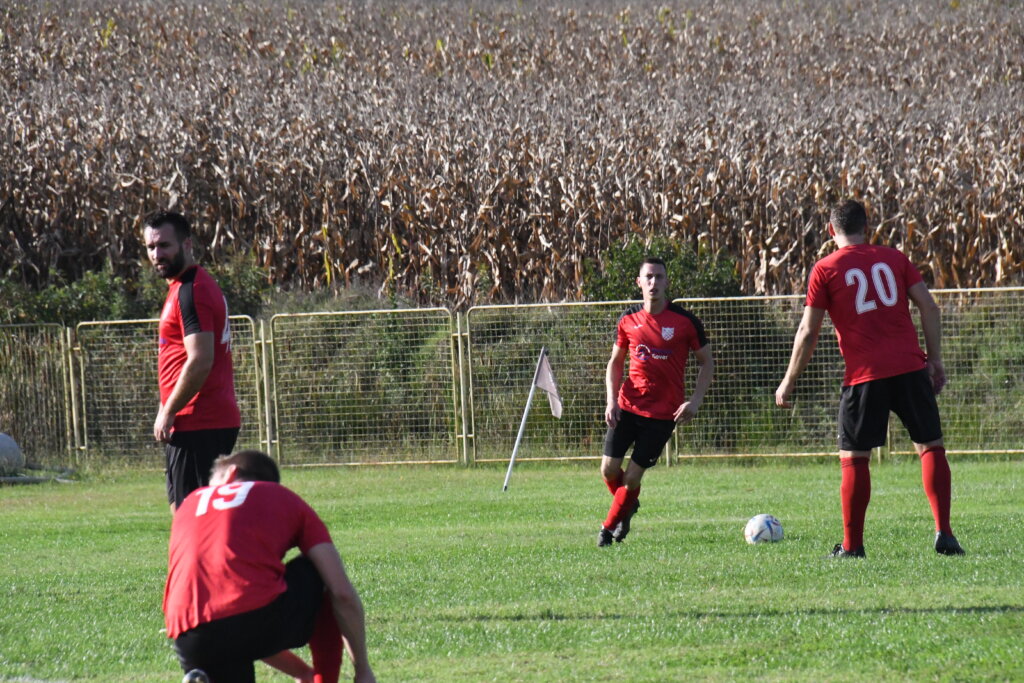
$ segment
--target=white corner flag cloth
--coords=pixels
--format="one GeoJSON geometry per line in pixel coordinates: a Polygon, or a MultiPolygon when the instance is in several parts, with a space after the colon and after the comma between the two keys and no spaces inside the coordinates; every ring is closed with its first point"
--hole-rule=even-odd
{"type": "Polygon", "coordinates": [[[547,395],[552,414],[556,418],[561,418],[563,406],[547,353],[546,348],[542,347],[538,360],[526,405],[509,462],[502,491],[507,491],[512,471],[518,450],[523,437],[531,404],[537,387],[543,390],[547,395]]]}
{"type": "Polygon", "coordinates": [[[539,388],[546,392],[553,417],[560,419],[562,414],[562,403],[546,350],[543,349],[535,377],[535,385],[539,388]]]}

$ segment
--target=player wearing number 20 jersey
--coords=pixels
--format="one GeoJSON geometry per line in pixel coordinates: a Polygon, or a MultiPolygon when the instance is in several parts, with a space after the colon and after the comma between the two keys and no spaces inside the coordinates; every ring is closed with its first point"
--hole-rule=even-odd
{"type": "Polygon", "coordinates": [[[918,271],[905,255],[894,248],[867,244],[854,244],[843,247],[816,263],[809,279],[806,306],[827,310],[836,330],[840,348],[846,367],[843,384],[848,386],[920,370],[926,367],[926,356],[919,344],[917,332],[909,311],[907,290],[923,279],[918,271]]]}
{"type": "Polygon", "coordinates": [[[834,546],[831,558],[864,558],[864,523],[871,490],[869,463],[871,449],[886,444],[891,412],[897,415],[906,429],[922,462],[922,482],[936,523],[935,552],[946,555],[964,554],[950,527],[951,475],[946,456],[936,396],[946,382],[941,346],[941,312],[915,266],[897,249],[870,244],[866,235],[867,217],[863,204],[849,199],[832,208],[828,228],[839,249],[816,263],[810,277],[803,316],[794,341],[788,369],[775,394],[776,405],[789,408],[796,381],[811,359],[826,311],[833,321],[846,367],[839,402],[838,429],[842,482],[840,489],[844,529],[843,542],[834,546]],[[910,301],[918,308],[927,355],[921,348],[909,307],[910,301]]]}

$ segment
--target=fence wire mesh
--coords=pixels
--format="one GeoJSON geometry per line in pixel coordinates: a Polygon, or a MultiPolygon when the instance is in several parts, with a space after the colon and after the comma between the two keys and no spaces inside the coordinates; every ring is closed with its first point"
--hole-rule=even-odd
{"type": "MultiPolygon", "coordinates": [[[[162,459],[163,448],[153,440],[152,426],[159,403],[157,380],[157,319],[145,320],[79,323],[76,330],[78,357],[80,363],[82,419],[81,444],[90,456],[135,459],[162,459]]],[[[232,358],[235,375],[235,389],[243,424],[238,443],[239,447],[260,447],[264,432],[260,375],[257,363],[255,327],[253,320],[246,316],[231,316],[232,358]]]]}
{"type": "MultiPolygon", "coordinates": [[[[697,418],[677,436],[676,444],[678,456],[817,455],[835,453],[836,415],[843,365],[832,326],[826,318],[815,354],[801,377],[794,395],[792,411],[775,407],[774,393],[787,367],[795,333],[803,312],[803,296],[703,299],[679,300],[679,304],[697,314],[704,322],[716,363],[714,381],[697,418]]],[[[697,368],[691,365],[687,371],[687,387],[694,386],[697,368]]]]}
{"type": "Polygon", "coordinates": [[[67,347],[64,327],[56,324],[14,325],[0,327],[0,431],[12,437],[18,445],[27,463],[50,468],[67,467],[72,461],[72,442],[70,412],[70,383],[68,375],[67,347]]]}
{"type": "Polygon", "coordinates": [[[519,306],[484,306],[472,308],[467,312],[469,376],[471,401],[473,458],[478,461],[506,460],[510,457],[524,412],[540,348],[546,346],[563,403],[562,419],[553,418],[542,393],[534,397],[517,457],[525,460],[540,457],[576,458],[600,456],[603,442],[604,388],[605,369],[614,339],[615,325],[626,304],[622,302],[587,304],[562,304],[519,306]]]}
{"type": "MultiPolygon", "coordinates": [[[[601,454],[604,432],[604,376],[618,318],[629,302],[475,307],[456,325],[446,308],[274,316],[267,329],[242,316],[232,317],[236,391],[244,419],[238,446],[268,448],[286,464],[354,464],[458,461],[464,435],[468,461],[507,460],[514,445],[540,348],[546,345],[565,406],[561,421],[553,417],[542,394],[534,397],[518,458],[596,458],[601,454]]],[[[150,433],[159,397],[156,383],[156,320],[81,323],[75,330],[76,345],[69,349],[70,332],[58,325],[0,326],[0,430],[13,435],[31,462],[54,467],[76,462],[79,453],[147,462],[162,456],[150,433]]],[[[797,386],[793,411],[776,409],[772,395],[785,369],[803,305],[802,296],[679,300],[704,321],[716,361],[716,378],[696,420],[678,433],[668,452],[680,458],[834,453],[842,361],[827,317],[814,357],[797,386]]],[[[943,348],[949,383],[939,399],[949,453],[1024,453],[1024,288],[933,291],[943,311],[943,348]]],[[[890,424],[890,452],[910,453],[913,447],[896,419],[890,424]]],[[[697,370],[691,363],[686,384],[692,388],[697,370]]]]}
{"type": "MultiPolygon", "coordinates": [[[[542,403],[532,407],[518,457],[596,457],[601,455],[604,434],[605,370],[615,339],[616,322],[630,302],[477,307],[468,311],[469,345],[474,450],[477,461],[508,459],[515,441],[540,346],[548,349],[565,408],[561,421],[553,418],[542,403]]],[[[677,434],[670,451],[679,456],[827,454],[834,452],[835,412],[833,405],[843,365],[829,325],[825,329],[817,354],[802,379],[794,410],[784,412],[774,406],[774,391],[787,364],[794,331],[802,312],[801,296],[723,299],[688,299],[675,302],[697,315],[704,323],[716,362],[715,379],[696,420],[677,434]]],[[[690,359],[685,386],[694,387],[698,365],[690,359]]]]}
{"type": "Polygon", "coordinates": [[[446,308],[277,315],[271,321],[277,457],[288,464],[350,463],[457,462],[455,371],[452,315],[446,308]]]}
{"type": "MultiPolygon", "coordinates": [[[[951,452],[1024,452],[1024,311],[1024,290],[1016,288],[965,290],[938,290],[931,292],[943,313],[943,358],[949,383],[937,399],[942,416],[945,447],[951,452]]],[[[901,453],[914,453],[912,444],[898,419],[890,423],[890,450],[901,453]]]]}

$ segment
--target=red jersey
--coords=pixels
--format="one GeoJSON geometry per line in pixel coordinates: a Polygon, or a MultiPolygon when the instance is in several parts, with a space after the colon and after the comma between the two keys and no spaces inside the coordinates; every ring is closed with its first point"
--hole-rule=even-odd
{"type": "Polygon", "coordinates": [[[278,483],[241,481],[214,487],[204,487],[190,493],[175,512],[171,529],[168,570],[163,605],[168,637],[173,638],[201,624],[265,607],[286,590],[284,557],[288,550],[296,547],[305,554],[313,546],[332,541],[328,530],[317,514],[298,495],[278,483]]]}
{"type": "Polygon", "coordinates": [[[907,289],[922,281],[920,273],[903,253],[891,247],[862,244],[846,246],[818,261],[812,269],[805,302],[807,306],[826,310],[834,324],[845,365],[844,385],[853,385],[916,371],[926,367],[926,356],[919,344],[918,335],[909,310],[907,289]]]}
{"type": "Polygon", "coordinates": [[[702,322],[689,311],[670,303],[662,312],[651,316],[640,303],[629,307],[619,319],[615,345],[628,349],[630,361],[628,374],[619,390],[618,404],[621,409],[646,417],[673,420],[675,411],[685,402],[685,371],[690,351],[697,351],[708,343],[702,322]]]}
{"type": "Polygon", "coordinates": [[[230,328],[226,300],[213,278],[201,267],[195,266],[187,269],[169,282],[169,289],[159,322],[158,374],[161,405],[167,400],[174,388],[187,357],[184,342],[186,336],[201,332],[212,332],[214,336],[214,361],[210,372],[200,391],[176,414],[173,431],[189,431],[240,427],[241,422],[240,413],[236,400],[233,379],[233,368],[230,345],[230,328]]]}

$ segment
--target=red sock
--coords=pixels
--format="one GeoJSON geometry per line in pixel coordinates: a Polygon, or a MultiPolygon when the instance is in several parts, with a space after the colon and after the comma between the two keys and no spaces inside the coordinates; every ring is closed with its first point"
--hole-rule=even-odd
{"type": "Polygon", "coordinates": [[[922,480],[925,492],[931,507],[937,531],[952,534],[950,523],[951,491],[951,474],[944,447],[940,446],[934,446],[923,452],[920,457],[922,468],[922,480]]]}
{"type": "Polygon", "coordinates": [[[623,470],[620,468],[612,478],[605,477],[604,481],[610,492],[614,496],[620,487],[622,486],[623,470]]]}
{"type": "Polygon", "coordinates": [[[853,551],[863,546],[863,536],[866,511],[870,500],[871,486],[869,464],[869,458],[855,457],[840,459],[842,477],[841,496],[844,531],[843,547],[848,551],[853,551]]]}
{"type": "Polygon", "coordinates": [[[632,491],[625,486],[620,486],[614,495],[613,500],[603,527],[612,531],[621,519],[623,511],[632,509],[638,499],[640,492],[640,487],[632,491]]]}
{"type": "Polygon", "coordinates": [[[321,683],[338,683],[339,679],[343,647],[340,632],[333,611],[329,595],[325,592],[315,621],[312,635],[309,644],[313,668],[321,683]]]}

